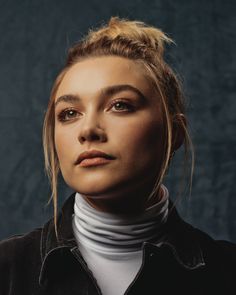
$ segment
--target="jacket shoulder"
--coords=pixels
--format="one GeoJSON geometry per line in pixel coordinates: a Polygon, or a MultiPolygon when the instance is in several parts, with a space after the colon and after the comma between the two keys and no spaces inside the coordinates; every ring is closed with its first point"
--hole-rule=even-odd
{"type": "Polygon", "coordinates": [[[30,232],[19,235],[15,235],[0,241],[0,271],[1,277],[0,290],[0,294],[10,294],[9,291],[12,287],[13,282],[20,285],[21,284],[26,285],[26,278],[35,284],[41,263],[40,244],[41,230],[42,229],[38,228],[30,232]]]}
{"type": "Polygon", "coordinates": [[[236,270],[236,244],[232,242],[225,240],[219,240],[215,239],[208,234],[209,233],[204,232],[197,228],[193,227],[193,231],[194,233],[197,237],[199,243],[202,250],[203,256],[206,261],[208,265],[225,267],[229,270],[233,270],[232,269],[236,270]]]}
{"type": "Polygon", "coordinates": [[[215,240],[215,245],[217,252],[217,253],[221,253],[222,258],[223,256],[224,261],[227,261],[231,263],[229,264],[233,264],[236,269],[236,244],[232,242],[224,240],[215,240]]]}
{"type": "Polygon", "coordinates": [[[40,241],[42,228],[37,228],[32,231],[24,234],[22,234],[14,235],[0,241],[0,267],[5,263],[13,261],[17,261],[15,260],[18,259],[22,258],[22,255],[27,254],[28,257],[30,253],[34,253],[34,256],[40,249],[40,241]]]}

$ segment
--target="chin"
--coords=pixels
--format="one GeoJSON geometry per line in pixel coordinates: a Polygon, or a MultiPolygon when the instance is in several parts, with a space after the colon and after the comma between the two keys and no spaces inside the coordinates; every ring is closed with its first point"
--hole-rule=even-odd
{"type": "Polygon", "coordinates": [[[119,196],[123,193],[127,193],[137,185],[137,184],[142,182],[140,178],[136,175],[132,175],[131,173],[122,174],[117,174],[117,171],[113,171],[108,173],[101,173],[99,170],[99,173],[88,173],[81,175],[77,174],[72,176],[73,175],[68,175],[67,179],[64,178],[69,187],[81,194],[89,196],[100,197],[104,196],[106,198],[110,196],[115,197],[116,195],[119,196]]]}
{"type": "Polygon", "coordinates": [[[79,193],[84,195],[93,196],[103,196],[101,195],[107,196],[110,194],[114,194],[115,190],[116,192],[117,190],[120,185],[121,184],[113,181],[106,180],[108,181],[106,181],[97,179],[92,181],[80,180],[80,184],[76,181],[73,182],[69,181],[67,183],[70,187],[79,193]]]}

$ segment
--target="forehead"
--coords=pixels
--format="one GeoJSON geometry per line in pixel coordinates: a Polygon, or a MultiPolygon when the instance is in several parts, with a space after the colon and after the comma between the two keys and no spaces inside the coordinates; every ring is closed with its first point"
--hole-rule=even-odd
{"type": "Polygon", "coordinates": [[[56,98],[65,94],[80,94],[80,96],[94,94],[100,90],[100,89],[119,84],[128,84],[137,88],[147,96],[151,96],[154,90],[151,85],[150,81],[148,79],[143,66],[136,61],[121,57],[115,56],[103,56],[99,57],[90,57],[76,63],[66,72],[59,86],[56,94],[56,98]]]}

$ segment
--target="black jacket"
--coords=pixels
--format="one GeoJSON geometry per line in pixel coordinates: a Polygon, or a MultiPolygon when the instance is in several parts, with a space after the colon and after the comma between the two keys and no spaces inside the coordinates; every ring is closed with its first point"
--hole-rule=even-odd
{"type": "MultiPolygon", "coordinates": [[[[143,262],[140,270],[128,288],[125,294],[132,295],[146,294],[150,295],[165,294],[197,295],[204,294],[236,294],[236,271],[236,244],[224,241],[215,241],[205,233],[193,227],[182,220],[175,209],[171,211],[167,222],[163,228],[162,241],[161,247],[149,242],[144,243],[143,262]]],[[[13,236],[0,242],[0,295],[86,295],[102,294],[95,279],[86,264],[77,247],[72,230],[72,218],[75,192],[66,201],[58,217],[60,242],[56,241],[52,219],[47,222],[43,228],[38,228],[27,234],[13,236]]]]}

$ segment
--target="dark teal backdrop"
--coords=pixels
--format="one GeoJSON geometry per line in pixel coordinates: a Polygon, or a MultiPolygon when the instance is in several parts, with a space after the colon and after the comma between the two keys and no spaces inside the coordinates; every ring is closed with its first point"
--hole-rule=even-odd
{"type": "MultiPolygon", "coordinates": [[[[173,46],[168,55],[171,63],[183,78],[185,91],[189,102],[188,114],[193,141],[195,146],[196,160],[191,199],[184,197],[179,210],[182,216],[189,222],[219,239],[226,239],[236,242],[236,189],[234,185],[236,181],[236,89],[235,84],[236,62],[235,56],[236,48],[236,27],[235,18],[236,2],[232,0],[222,1],[204,0],[165,0],[147,1],[141,0],[117,1],[82,1],[76,0],[64,1],[36,0],[8,1],[0,0],[0,148],[0,238],[28,231],[43,224],[51,214],[51,208],[45,208],[50,193],[49,184],[44,172],[41,134],[43,119],[47,105],[51,86],[56,75],[63,63],[68,46],[85,34],[89,28],[97,26],[106,21],[113,15],[141,20],[161,28],[173,38],[178,46],[173,46]]],[[[180,180],[177,154],[172,173],[168,178],[168,184],[173,200],[175,197],[175,189],[180,180]]],[[[61,204],[71,192],[61,180],[59,188],[61,204]]]]}

